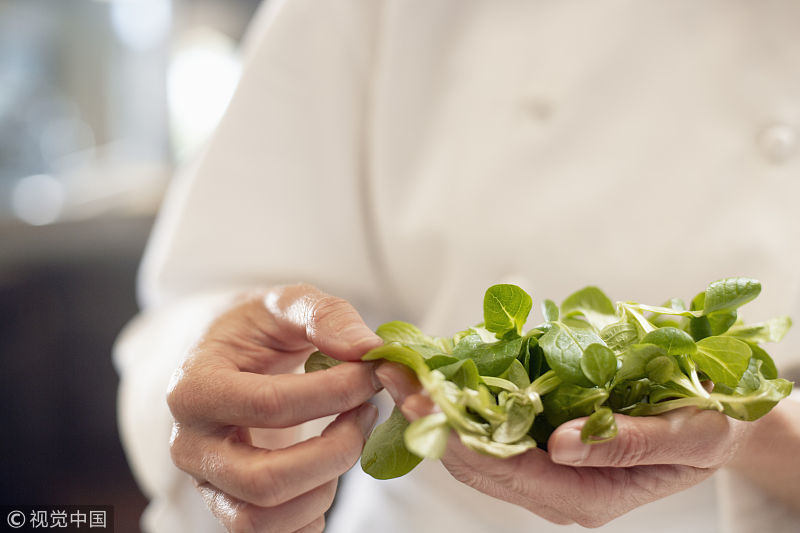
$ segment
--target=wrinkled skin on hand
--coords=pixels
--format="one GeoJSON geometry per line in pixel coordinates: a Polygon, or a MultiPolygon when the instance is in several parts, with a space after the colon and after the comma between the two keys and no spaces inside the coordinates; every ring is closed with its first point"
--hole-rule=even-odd
{"type": "MultiPolygon", "coordinates": [[[[643,417],[615,416],[619,431],[617,437],[605,443],[588,445],[581,443],[580,432],[584,419],[576,419],[559,426],[548,442],[548,453],[538,448],[504,460],[480,454],[464,447],[452,431],[447,450],[442,459],[443,464],[456,479],[488,495],[520,506],[554,523],[563,524],[577,523],[587,527],[598,527],[640,506],[697,484],[733,459],[755,425],[735,420],[715,411],[681,409],[657,416],[643,417]]],[[[410,422],[429,413],[435,408],[428,396],[422,392],[414,374],[404,366],[385,362],[375,372],[410,422]]]]}
{"type": "Polygon", "coordinates": [[[175,373],[168,392],[168,403],[175,419],[170,447],[174,464],[195,478],[199,490],[213,513],[229,531],[308,532],[324,529],[324,513],[333,501],[338,478],[356,462],[377,415],[375,407],[365,403],[381,386],[374,374],[374,364],[357,362],[365,352],[381,343],[350,304],[307,285],[293,285],[251,294],[212,323],[175,373]],[[318,436],[290,446],[269,449],[253,446],[253,428],[270,428],[277,436],[304,422],[335,414],[339,416],[318,436]],[[307,374],[290,374],[317,348],[340,360],[349,361],[328,370],[307,374]]]}

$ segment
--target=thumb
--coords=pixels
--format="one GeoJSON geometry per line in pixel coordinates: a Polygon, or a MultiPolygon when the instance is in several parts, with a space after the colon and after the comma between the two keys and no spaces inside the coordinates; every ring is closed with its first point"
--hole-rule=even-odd
{"type": "Polygon", "coordinates": [[[581,429],[586,418],[572,420],[557,428],[548,441],[548,450],[553,461],[564,465],[603,467],[627,467],[639,465],[677,464],[703,468],[716,468],[729,461],[737,449],[736,422],[715,411],[698,411],[688,407],[657,416],[633,417],[615,414],[618,433],[614,439],[602,443],[586,444],[581,441],[581,429]]]}
{"type": "Polygon", "coordinates": [[[365,323],[360,315],[350,303],[343,299],[328,294],[310,285],[300,284],[289,286],[278,287],[268,292],[264,299],[264,304],[275,319],[281,336],[290,341],[305,340],[326,354],[341,360],[357,360],[370,349],[381,345],[382,341],[365,323]]]}

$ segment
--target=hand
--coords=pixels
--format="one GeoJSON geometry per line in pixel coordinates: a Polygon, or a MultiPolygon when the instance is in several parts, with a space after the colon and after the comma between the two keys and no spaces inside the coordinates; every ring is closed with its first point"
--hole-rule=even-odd
{"type": "Polygon", "coordinates": [[[355,362],[368,350],[381,344],[381,340],[367,327],[353,307],[308,285],[295,285],[252,295],[213,322],[174,376],[167,397],[175,420],[170,447],[174,464],[194,477],[201,493],[213,513],[231,531],[307,532],[324,529],[324,512],[331,506],[338,478],[356,462],[377,415],[375,407],[364,403],[381,387],[374,375],[374,364],[347,362],[328,370],[302,375],[286,373],[296,369],[316,347],[335,358],[355,362]],[[286,428],[335,413],[342,413],[317,437],[278,450],[253,447],[250,428],[286,428]]]}
{"type": "MultiPolygon", "coordinates": [[[[456,434],[452,431],[442,463],[455,478],[488,495],[519,505],[552,522],[560,524],[576,523],[588,527],[600,526],[637,507],[697,484],[733,458],[753,425],[731,419],[717,412],[683,409],[653,417],[632,417],[616,414],[618,436],[607,443],[587,445],[580,440],[580,430],[585,419],[572,420],[557,428],[548,441],[548,453],[538,448],[508,459],[500,459],[476,453],[461,444],[456,434]]],[[[410,422],[429,413],[435,408],[429,396],[422,394],[414,373],[402,365],[383,363],[375,372],[410,422]]]]}

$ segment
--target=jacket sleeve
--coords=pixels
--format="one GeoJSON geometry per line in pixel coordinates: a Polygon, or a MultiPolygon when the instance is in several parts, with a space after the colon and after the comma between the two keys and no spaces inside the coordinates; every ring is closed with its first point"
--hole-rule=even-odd
{"type": "Polygon", "coordinates": [[[368,236],[369,202],[365,163],[365,129],[370,70],[376,35],[378,2],[367,0],[316,2],[312,0],[270,0],[251,30],[243,75],[230,106],[203,154],[174,180],[160,212],[140,271],[139,294],[142,311],[118,337],[114,358],[121,380],[119,391],[119,425],[125,449],[136,478],[151,502],[142,524],[146,531],[215,531],[219,529],[194,490],[191,479],[173,466],[167,449],[172,424],[164,396],[173,370],[206,323],[242,288],[298,281],[309,282],[356,302],[373,298],[379,293],[368,236]]]}

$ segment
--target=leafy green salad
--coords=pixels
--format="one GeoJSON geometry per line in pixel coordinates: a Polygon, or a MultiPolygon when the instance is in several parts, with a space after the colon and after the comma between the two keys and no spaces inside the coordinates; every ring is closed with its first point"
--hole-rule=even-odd
{"type": "MultiPolygon", "coordinates": [[[[738,308],[758,296],[762,287],[758,281],[746,278],[728,278],[713,282],[688,305],[675,297],[660,307],[625,301],[614,304],[598,287],[587,287],[568,296],[560,306],[546,299],[542,305],[545,322],[525,332],[523,328],[533,305],[531,296],[515,285],[494,285],[486,291],[483,304],[484,322],[449,337],[430,337],[408,322],[392,321],[375,330],[385,344],[368,352],[362,360],[389,360],[411,368],[439,410],[409,424],[398,408],[373,431],[364,448],[361,463],[364,471],[379,479],[397,478],[411,471],[423,458],[438,459],[443,455],[451,429],[466,447],[495,457],[510,457],[537,446],[544,449],[552,431],[567,420],[589,416],[580,433],[585,443],[601,442],[614,438],[617,431],[613,412],[634,416],[655,415],[683,407],[716,410],[736,419],[751,421],[763,416],[792,391],[792,383],[779,378],[774,362],[760,343],[780,341],[792,324],[787,316],[747,325],[738,317],[738,308]]],[[[338,362],[316,351],[306,363],[306,371],[325,368],[338,362]]]]}

